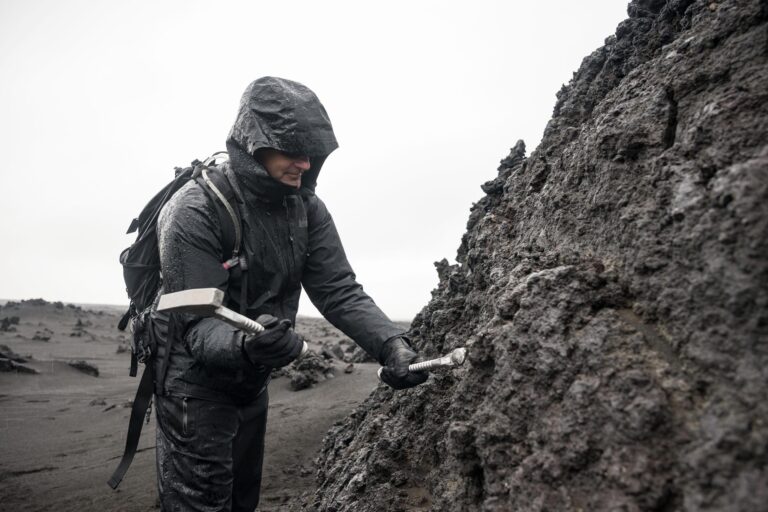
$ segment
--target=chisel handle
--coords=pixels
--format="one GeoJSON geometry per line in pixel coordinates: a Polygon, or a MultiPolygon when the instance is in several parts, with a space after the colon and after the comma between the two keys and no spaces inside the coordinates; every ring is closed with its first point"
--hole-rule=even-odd
{"type": "MultiPolygon", "coordinates": [[[[417,363],[410,364],[408,368],[409,372],[430,371],[436,368],[458,366],[462,365],[466,357],[466,348],[462,347],[454,350],[450,353],[441,357],[417,363]]],[[[383,368],[379,368],[378,374],[380,380],[383,368]]]]}

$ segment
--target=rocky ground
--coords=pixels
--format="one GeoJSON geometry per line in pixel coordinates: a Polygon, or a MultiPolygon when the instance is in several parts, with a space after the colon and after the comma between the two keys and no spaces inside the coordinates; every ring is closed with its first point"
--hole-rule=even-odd
{"type": "MultiPolygon", "coordinates": [[[[157,511],[154,458],[154,420],[144,427],[137,457],[118,491],[112,491],[106,484],[122,453],[130,408],[138,381],[128,376],[129,355],[128,335],[115,329],[122,311],[115,307],[79,306],[34,300],[5,303],[0,311],[0,511],[157,511]]],[[[355,349],[356,345],[322,319],[299,318],[297,331],[306,338],[313,352],[307,360],[275,373],[270,389],[270,409],[261,510],[283,510],[287,503],[314,488],[314,460],[328,427],[351,412],[379,384],[375,374],[378,365],[364,359],[355,349]]]]}
{"type": "Polygon", "coordinates": [[[501,163],[498,178],[482,186],[485,196],[473,207],[455,265],[439,262],[440,285],[413,324],[415,344],[431,356],[466,344],[470,358],[462,369],[435,375],[423,386],[398,393],[381,387],[324,439],[316,492],[291,506],[296,510],[350,511],[445,510],[523,511],[566,510],[765,510],[768,502],[768,101],[768,2],[758,0],[633,0],[628,17],[602,47],[586,57],[570,83],[561,90],[541,145],[528,157],[521,141],[501,163]]]}

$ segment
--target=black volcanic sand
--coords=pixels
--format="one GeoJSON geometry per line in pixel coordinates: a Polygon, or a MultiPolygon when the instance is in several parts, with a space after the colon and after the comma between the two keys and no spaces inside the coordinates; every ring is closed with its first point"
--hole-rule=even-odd
{"type": "MultiPolygon", "coordinates": [[[[130,407],[138,381],[128,376],[129,354],[126,350],[129,336],[115,328],[121,313],[117,308],[84,308],[36,300],[7,304],[0,309],[0,318],[19,317],[19,322],[0,332],[0,342],[26,362],[22,365],[39,373],[0,372],[0,402],[3,413],[0,422],[0,510],[27,511],[140,511],[157,509],[154,458],[155,418],[143,430],[138,455],[118,491],[111,490],[106,483],[122,454],[130,407]],[[98,369],[98,378],[78,369],[70,364],[76,360],[98,369]]],[[[314,462],[323,436],[332,424],[350,413],[378,384],[374,363],[353,364],[351,373],[345,373],[349,363],[333,359],[328,361],[329,371],[313,376],[318,382],[310,388],[295,392],[291,390],[290,377],[277,376],[270,387],[270,405],[262,505],[259,510],[280,510],[287,501],[314,487],[314,462]]],[[[297,329],[307,340],[314,351],[330,353],[335,345],[352,354],[353,343],[322,319],[301,318],[297,329]]]]}
{"type": "MultiPolygon", "coordinates": [[[[415,341],[425,354],[438,354],[468,343],[468,362],[462,369],[435,377],[419,388],[398,393],[381,387],[324,440],[316,493],[303,501],[303,510],[364,511],[432,510],[439,511],[646,511],[709,510],[749,511],[768,510],[768,68],[768,2],[756,0],[635,0],[628,6],[629,16],[603,46],[585,58],[570,83],[559,92],[553,115],[539,147],[527,158],[521,141],[501,163],[498,177],[482,186],[486,195],[473,207],[455,266],[439,263],[440,285],[414,323],[415,341]]],[[[519,69],[520,81],[536,70],[519,69]]]]}

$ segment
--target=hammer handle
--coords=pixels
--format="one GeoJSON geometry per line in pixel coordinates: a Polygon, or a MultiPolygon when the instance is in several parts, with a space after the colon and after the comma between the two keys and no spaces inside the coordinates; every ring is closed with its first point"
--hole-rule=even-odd
{"type": "MultiPolygon", "coordinates": [[[[408,367],[409,372],[427,371],[441,367],[448,367],[460,365],[463,363],[463,354],[459,360],[454,360],[449,353],[448,355],[429,360],[411,364],[408,367]]],[[[379,379],[381,379],[381,373],[384,368],[379,368],[378,373],[379,379]]]]}
{"type": "Polygon", "coordinates": [[[233,326],[252,333],[262,332],[265,328],[263,326],[253,320],[230,309],[222,306],[215,309],[214,316],[233,326]]]}
{"type": "Polygon", "coordinates": [[[453,366],[454,364],[449,356],[442,357],[430,360],[424,361],[418,363],[410,364],[408,368],[409,372],[428,371],[434,368],[448,366],[453,366]]]}
{"type": "MultiPolygon", "coordinates": [[[[251,333],[256,333],[264,331],[265,329],[262,325],[251,319],[232,310],[222,306],[220,306],[215,311],[213,316],[220,319],[233,326],[251,333]]],[[[302,351],[298,357],[302,357],[308,352],[309,348],[305,340],[303,343],[302,351]]]]}

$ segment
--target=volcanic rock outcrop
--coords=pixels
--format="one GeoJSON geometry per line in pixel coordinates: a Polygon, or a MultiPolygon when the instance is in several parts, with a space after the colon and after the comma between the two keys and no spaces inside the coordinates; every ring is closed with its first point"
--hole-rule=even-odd
{"type": "Polygon", "coordinates": [[[415,343],[427,357],[467,345],[468,361],[461,369],[435,374],[424,386],[396,393],[382,385],[349,418],[334,427],[325,439],[318,467],[318,490],[303,503],[304,510],[367,511],[422,510],[761,510],[768,498],[768,1],[634,0],[628,7],[629,18],[590,56],[560,93],[540,146],[527,158],[521,141],[503,161],[497,178],[482,186],[486,195],[473,207],[455,265],[437,263],[440,281],[431,301],[412,323],[415,343]]]}

